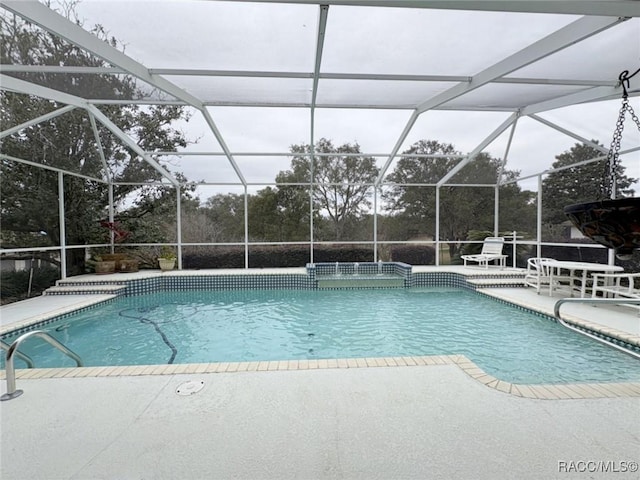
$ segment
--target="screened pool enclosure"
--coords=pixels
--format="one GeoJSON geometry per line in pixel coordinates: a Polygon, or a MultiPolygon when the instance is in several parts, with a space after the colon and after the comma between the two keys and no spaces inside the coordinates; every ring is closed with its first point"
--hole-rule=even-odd
{"type": "MultiPolygon", "coordinates": [[[[357,261],[402,260],[441,265],[459,262],[459,255],[479,246],[484,235],[502,235],[515,242],[522,258],[510,259],[515,265],[554,246],[601,254],[601,261],[615,261],[612,252],[574,232],[562,210],[565,205],[587,201],[598,195],[623,93],[618,74],[640,69],[640,1],[384,1],[87,1],[75,2],[2,1],[2,153],[2,261],[48,257],[60,263],[60,277],[81,273],[84,259],[96,252],[122,250],[152,257],[162,245],[176,252],[179,268],[212,268],[230,265],[207,262],[208,255],[222,251],[241,252],[236,268],[266,266],[258,258],[299,253],[292,264],[343,259],[336,251],[359,251],[357,261]]],[[[635,196],[640,176],[640,131],[629,117],[619,147],[620,178],[611,196],[635,196]]],[[[630,105],[639,112],[640,73],[627,84],[630,105]]]]}

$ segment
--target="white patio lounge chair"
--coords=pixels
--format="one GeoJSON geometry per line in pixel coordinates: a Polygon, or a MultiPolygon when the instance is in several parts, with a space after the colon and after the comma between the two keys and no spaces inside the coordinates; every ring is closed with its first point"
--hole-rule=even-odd
{"type": "Polygon", "coordinates": [[[498,261],[501,268],[505,267],[507,255],[502,254],[504,243],[504,237],[487,237],[484,241],[482,250],[480,254],[470,255],[462,255],[461,257],[464,262],[464,266],[467,266],[467,262],[475,262],[487,269],[489,262],[498,261]]]}

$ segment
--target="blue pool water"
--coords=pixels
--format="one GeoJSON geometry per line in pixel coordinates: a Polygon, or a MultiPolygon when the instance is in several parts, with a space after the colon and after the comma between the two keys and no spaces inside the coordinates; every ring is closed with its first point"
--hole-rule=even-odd
{"type": "MultiPolygon", "coordinates": [[[[257,290],[169,292],[122,298],[99,308],[88,310],[42,327],[81,356],[86,366],[216,362],[394,356],[464,354],[487,372],[503,380],[518,383],[536,383],[640,381],[640,361],[565,329],[551,320],[499,302],[471,291],[453,288],[354,290],[257,290]]],[[[42,341],[29,339],[21,350],[31,356],[38,367],[74,366],[72,362],[42,341]]],[[[17,359],[16,368],[25,366],[17,359]]]]}

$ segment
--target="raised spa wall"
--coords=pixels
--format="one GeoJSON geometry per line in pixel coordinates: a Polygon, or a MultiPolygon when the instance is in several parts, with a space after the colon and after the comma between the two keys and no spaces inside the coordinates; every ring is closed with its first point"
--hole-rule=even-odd
{"type": "MultiPolygon", "coordinates": [[[[139,295],[167,291],[258,289],[322,289],[443,287],[456,287],[476,290],[479,286],[472,276],[451,272],[413,272],[411,265],[399,262],[332,262],[307,264],[305,270],[293,269],[289,272],[255,270],[255,271],[203,271],[158,272],[149,276],[150,271],[140,278],[125,278],[114,275],[88,278],[72,277],[58,281],[57,286],[44,293],[59,295],[70,294],[74,295],[83,294],[139,295]]],[[[494,281],[482,282],[482,287],[501,286],[523,286],[522,278],[516,275],[504,273],[501,280],[493,274],[494,281]]],[[[482,271],[479,276],[484,277],[482,271]]]]}
{"type": "Polygon", "coordinates": [[[319,289],[332,288],[397,288],[410,287],[412,269],[410,265],[398,262],[336,262],[334,263],[319,263],[307,265],[307,273],[319,289]]]}

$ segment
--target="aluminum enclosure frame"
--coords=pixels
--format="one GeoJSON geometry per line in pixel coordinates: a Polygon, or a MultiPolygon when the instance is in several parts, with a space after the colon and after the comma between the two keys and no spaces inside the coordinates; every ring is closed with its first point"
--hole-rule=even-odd
{"type": "MultiPolygon", "coordinates": [[[[378,193],[388,169],[394,160],[402,156],[399,152],[419,117],[428,111],[457,109],[446,104],[487,84],[570,85],[584,87],[579,91],[512,109],[478,105],[471,110],[509,112],[510,116],[498,126],[436,184],[436,243],[440,242],[439,225],[439,189],[444,186],[452,186],[448,182],[501,134],[511,128],[510,136],[503,160],[503,168],[506,163],[516,123],[525,116],[574,139],[595,146],[582,136],[537,115],[566,106],[619,98],[622,88],[614,81],[579,79],[510,77],[512,72],[625,22],[630,18],[640,17],[640,2],[620,0],[582,2],[525,0],[514,2],[479,0],[472,1],[334,0],[325,1],[301,0],[296,1],[258,0],[258,3],[316,5],[318,9],[314,66],[313,72],[287,72],[236,70],[150,68],[111,46],[39,2],[3,0],[0,5],[5,9],[100,58],[112,66],[99,68],[22,65],[0,65],[0,89],[49,99],[63,105],[52,112],[0,132],[0,139],[78,108],[87,112],[97,139],[97,122],[104,126],[161,174],[167,183],[175,188],[178,201],[178,248],[181,252],[180,183],[152,156],[161,156],[170,152],[143,152],[135,141],[108,119],[98,107],[102,104],[127,103],[153,104],[153,100],[99,100],[82,98],[13,77],[10,73],[33,72],[128,74],[177,99],[158,102],[189,106],[200,113],[214,138],[218,141],[224,155],[238,178],[238,185],[243,187],[245,199],[245,267],[248,267],[248,220],[246,207],[249,183],[236,160],[242,153],[231,151],[208,108],[212,106],[292,107],[308,109],[310,118],[309,140],[312,170],[314,165],[315,125],[316,110],[320,108],[360,108],[409,110],[411,115],[385,162],[374,184],[375,225],[377,221],[378,193]],[[322,71],[323,48],[332,6],[466,10],[584,15],[575,21],[471,76],[441,75],[375,74],[322,71]],[[210,102],[194,95],[164,77],[174,75],[257,78],[306,78],[313,81],[309,103],[283,102],[258,103],[242,102],[210,102]],[[383,80],[388,81],[455,82],[452,87],[441,93],[424,99],[412,106],[377,104],[373,98],[367,105],[337,103],[325,104],[317,102],[319,84],[323,79],[342,80],[383,80]]],[[[498,202],[500,182],[495,183],[495,234],[499,224],[498,202]]],[[[38,166],[37,162],[27,159],[14,159],[1,153],[2,158],[38,166]]],[[[311,219],[310,227],[311,263],[313,261],[314,226],[311,219]]],[[[105,179],[92,179],[107,183],[113,199],[113,184],[107,173],[105,179]]],[[[377,257],[377,229],[374,225],[374,251],[377,257]]],[[[629,91],[631,96],[640,96],[640,88],[629,91]]],[[[310,192],[310,218],[313,219],[313,206],[310,192]]],[[[99,148],[102,163],[106,165],[103,151],[99,148]]],[[[64,201],[61,205],[61,219],[64,219],[64,201]]],[[[597,149],[606,154],[606,149],[595,145],[597,149]]],[[[75,173],[61,170],[59,175],[75,173]]],[[[61,241],[63,254],[67,246],[61,241]]],[[[114,214],[112,201],[110,219],[114,214]]]]}

